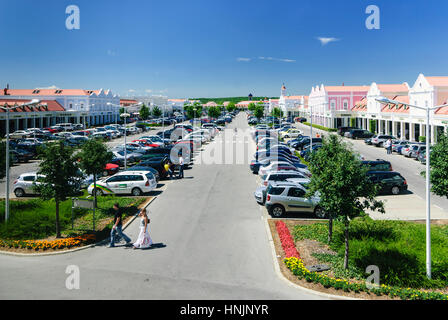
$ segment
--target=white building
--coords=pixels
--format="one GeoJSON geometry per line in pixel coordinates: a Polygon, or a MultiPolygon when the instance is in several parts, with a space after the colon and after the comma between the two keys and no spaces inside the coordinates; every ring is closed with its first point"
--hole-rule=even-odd
{"type": "Polygon", "coordinates": [[[156,105],[165,115],[171,115],[173,112],[173,106],[169,103],[168,98],[167,96],[159,95],[153,95],[149,96],[140,96],[134,97],[134,99],[145,104],[150,110],[151,111],[153,110],[156,105]]]}
{"type": "Polygon", "coordinates": [[[55,88],[53,89],[6,89],[0,92],[0,98],[19,99],[23,99],[30,100],[34,99],[45,100],[56,100],[65,110],[64,115],[60,120],[61,122],[80,123],[88,125],[95,125],[112,123],[119,119],[120,99],[119,95],[115,95],[109,90],[104,90],[60,89],[55,88]]]}
{"type": "Polygon", "coordinates": [[[291,117],[299,116],[299,110],[304,106],[305,102],[305,96],[291,96],[287,95],[286,88],[284,84],[281,89],[281,94],[278,100],[278,107],[283,111],[283,115],[287,117],[291,117]]]}

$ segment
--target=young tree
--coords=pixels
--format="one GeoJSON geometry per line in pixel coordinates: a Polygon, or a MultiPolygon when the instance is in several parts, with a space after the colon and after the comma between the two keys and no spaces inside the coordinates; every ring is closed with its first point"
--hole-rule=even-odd
{"type": "Polygon", "coordinates": [[[192,105],[189,105],[188,107],[184,109],[187,113],[187,116],[189,119],[200,118],[202,114],[202,106],[200,103],[196,102],[192,105]],[[196,108],[196,112],[195,110],[196,108]]]}
{"type": "MultiPolygon", "coordinates": [[[[438,143],[433,146],[430,153],[430,181],[432,186],[431,189],[433,193],[439,196],[448,198],[448,134],[441,134],[438,139],[438,143]]],[[[425,175],[425,172],[422,173],[425,175]]]]}
{"type": "Polygon", "coordinates": [[[140,109],[139,114],[140,118],[144,120],[148,119],[149,115],[150,117],[150,112],[148,107],[144,104],[143,104],[140,109]]]}
{"type": "Polygon", "coordinates": [[[84,170],[87,175],[93,175],[94,179],[94,189],[93,189],[95,208],[97,203],[97,196],[96,181],[98,176],[102,175],[106,166],[113,158],[113,154],[109,151],[104,143],[95,139],[91,139],[86,142],[82,147],[80,152],[77,155],[79,162],[80,167],[84,170]]]}
{"type": "Polygon", "coordinates": [[[226,110],[229,112],[233,112],[236,108],[235,103],[233,102],[228,102],[230,103],[226,106],[226,110]]]}
{"type": "Polygon", "coordinates": [[[264,105],[257,104],[254,110],[254,116],[258,119],[262,118],[264,115],[264,105]]]}
{"type": "Polygon", "coordinates": [[[367,209],[374,210],[384,213],[384,203],[376,200],[377,190],[377,186],[368,178],[367,174],[368,168],[362,165],[356,153],[337,135],[331,135],[328,137],[323,137],[323,147],[316,152],[312,154],[309,168],[312,174],[311,180],[307,196],[313,196],[317,191],[320,197],[319,206],[326,211],[330,218],[329,227],[329,243],[331,240],[332,219],[336,219],[344,223],[345,252],[344,259],[344,268],[348,269],[349,249],[349,225],[351,220],[358,216],[367,209]]]}
{"type": "Polygon", "coordinates": [[[256,107],[255,103],[249,103],[248,106],[248,110],[254,112],[256,107]]]}
{"type": "Polygon", "coordinates": [[[161,110],[158,106],[154,106],[152,110],[152,115],[157,118],[161,116],[162,115],[162,111],[161,110]]]}
{"type": "Polygon", "coordinates": [[[276,107],[275,109],[274,107],[271,113],[272,116],[279,118],[283,117],[283,111],[279,108],[276,107]]]}
{"type": "Polygon", "coordinates": [[[208,110],[208,116],[211,118],[217,118],[221,115],[221,111],[219,107],[210,107],[208,110]]]}
{"type": "Polygon", "coordinates": [[[59,215],[59,208],[60,202],[65,201],[67,197],[75,195],[79,190],[79,180],[81,176],[79,169],[76,163],[76,159],[73,155],[73,149],[66,146],[63,142],[59,141],[44,148],[40,149],[40,153],[42,161],[39,165],[38,175],[43,175],[44,177],[38,181],[41,183],[35,185],[35,188],[42,198],[46,200],[54,198],[56,206],[56,237],[61,238],[61,231],[59,215]]]}

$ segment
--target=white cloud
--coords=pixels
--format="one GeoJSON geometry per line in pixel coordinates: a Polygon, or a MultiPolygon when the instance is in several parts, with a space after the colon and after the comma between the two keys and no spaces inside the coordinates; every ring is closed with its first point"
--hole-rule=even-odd
{"type": "Polygon", "coordinates": [[[135,93],[137,91],[133,89],[129,89],[128,92],[133,93],[135,93]]]}
{"type": "Polygon", "coordinates": [[[248,62],[252,60],[251,58],[238,57],[236,60],[239,62],[248,62]]]}
{"type": "Polygon", "coordinates": [[[323,46],[331,42],[339,41],[339,39],[332,37],[318,37],[317,39],[320,41],[322,46],[323,46]]]}
{"type": "Polygon", "coordinates": [[[296,62],[296,60],[290,59],[285,59],[269,57],[259,57],[260,60],[265,60],[276,61],[289,63],[296,62]]]}
{"type": "Polygon", "coordinates": [[[107,55],[110,56],[115,56],[118,54],[116,52],[110,49],[108,50],[107,51],[107,55]]]}
{"type": "Polygon", "coordinates": [[[146,89],[145,91],[146,93],[150,93],[153,91],[150,89],[146,89]]]}

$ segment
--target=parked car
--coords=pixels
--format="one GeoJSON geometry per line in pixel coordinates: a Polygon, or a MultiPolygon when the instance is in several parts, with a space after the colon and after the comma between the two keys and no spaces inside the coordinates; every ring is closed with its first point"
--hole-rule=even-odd
{"type": "Polygon", "coordinates": [[[164,178],[166,177],[168,173],[165,169],[165,164],[170,162],[169,158],[165,156],[160,156],[162,157],[155,157],[141,162],[136,165],[136,166],[129,168],[129,170],[133,170],[133,168],[141,168],[148,167],[156,169],[158,171],[160,178],[164,178]]]}
{"type": "Polygon", "coordinates": [[[345,137],[357,140],[358,139],[365,139],[370,138],[374,136],[374,134],[367,130],[359,129],[352,129],[344,133],[344,135],[345,137]]]}
{"type": "Polygon", "coordinates": [[[372,145],[372,138],[367,138],[369,139],[364,139],[364,143],[368,145],[372,145]]]}
{"type": "Polygon", "coordinates": [[[426,152],[426,145],[419,145],[421,144],[414,146],[413,147],[410,152],[409,157],[413,158],[417,160],[418,160],[418,157],[421,152],[426,152]]]}
{"type": "Polygon", "coordinates": [[[376,159],[378,160],[368,161],[362,161],[362,163],[363,165],[368,167],[369,169],[369,171],[393,171],[393,169],[391,163],[388,161],[387,161],[380,159],[376,159]]]}
{"type": "Polygon", "coordinates": [[[306,188],[299,184],[288,182],[279,182],[268,185],[267,193],[265,205],[270,215],[276,218],[282,217],[286,214],[292,212],[305,212],[314,213],[315,216],[319,218],[325,218],[327,213],[318,205],[320,200],[317,194],[311,197],[306,197],[306,188]]]}
{"type": "Polygon", "coordinates": [[[380,185],[380,188],[379,192],[382,193],[397,195],[407,190],[408,188],[407,181],[400,173],[391,171],[369,171],[367,174],[370,180],[374,183],[380,185]]]}
{"type": "Polygon", "coordinates": [[[395,152],[400,153],[401,151],[401,147],[410,143],[407,141],[397,140],[393,140],[392,143],[392,152],[395,152]]]}
{"type": "MultiPolygon", "coordinates": [[[[303,149],[306,145],[310,145],[311,141],[310,137],[306,137],[299,142],[291,145],[292,148],[302,151],[303,149]]],[[[312,144],[322,144],[322,138],[312,138],[312,144]]]]}
{"type": "Polygon", "coordinates": [[[337,129],[337,133],[341,136],[344,136],[345,133],[350,131],[351,130],[355,129],[359,129],[359,128],[348,126],[346,127],[340,127],[337,129]]]}
{"type": "Polygon", "coordinates": [[[22,162],[26,163],[33,159],[34,158],[34,154],[33,153],[26,150],[20,149],[12,149],[14,150],[10,150],[10,153],[16,157],[17,162],[22,162]]]}
{"type": "MultiPolygon", "coordinates": [[[[153,174],[149,171],[124,171],[116,174],[114,176],[97,181],[97,187],[96,191],[97,195],[114,194],[131,194],[134,196],[140,196],[153,190],[157,187],[157,183],[153,174]]],[[[92,183],[88,188],[88,193],[93,196],[94,186],[92,183]]]]}
{"type": "Polygon", "coordinates": [[[280,137],[285,138],[296,138],[304,133],[302,131],[298,129],[294,129],[292,128],[280,133],[280,137]]]}
{"type": "Polygon", "coordinates": [[[29,173],[25,173],[20,175],[14,182],[13,187],[13,191],[16,197],[18,198],[23,197],[27,195],[34,195],[38,194],[36,190],[35,189],[35,185],[37,185],[41,182],[38,181],[44,177],[45,176],[39,175],[38,176],[36,172],[31,172],[29,173]]]}
{"type": "Polygon", "coordinates": [[[393,136],[389,135],[385,135],[379,134],[381,135],[376,135],[371,138],[371,144],[377,147],[383,147],[385,142],[390,139],[393,140],[397,140],[397,138],[393,136]]]}

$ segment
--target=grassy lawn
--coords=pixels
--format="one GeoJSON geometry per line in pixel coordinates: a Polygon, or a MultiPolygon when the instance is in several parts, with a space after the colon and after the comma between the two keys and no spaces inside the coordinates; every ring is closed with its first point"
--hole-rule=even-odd
{"type": "MultiPolygon", "coordinates": [[[[15,240],[24,239],[30,240],[43,239],[50,237],[55,236],[55,204],[54,200],[46,201],[39,199],[28,199],[30,200],[10,201],[10,218],[6,225],[4,221],[5,211],[5,201],[0,201],[0,239],[11,239],[15,240]]],[[[112,208],[114,203],[118,203],[123,208],[124,216],[134,215],[137,211],[138,205],[145,201],[145,198],[129,198],[111,195],[98,197],[98,207],[95,212],[96,230],[101,230],[111,223],[107,223],[113,215],[112,208]]],[[[77,231],[72,231],[71,226],[72,208],[71,210],[71,200],[66,200],[60,204],[60,223],[63,236],[71,236],[79,234],[92,229],[92,211],[79,208],[74,209],[75,223],[75,229],[80,229],[77,231]]],[[[85,192],[80,198],[87,198],[87,193],[85,192]]]]}
{"type": "MultiPolygon", "coordinates": [[[[344,242],[343,225],[336,221],[334,225],[333,242],[329,247],[337,254],[323,253],[313,254],[320,262],[330,264],[336,277],[358,279],[366,279],[364,272],[369,265],[379,266],[381,283],[392,286],[416,288],[446,288],[448,284],[448,225],[431,226],[432,246],[432,280],[426,279],[425,254],[425,225],[423,224],[401,221],[378,221],[367,217],[355,219],[350,226],[350,269],[347,271],[343,269],[344,242]]],[[[327,223],[315,223],[307,225],[296,225],[293,231],[294,241],[300,241],[306,239],[312,239],[327,244],[328,228],[327,223]]]]}

